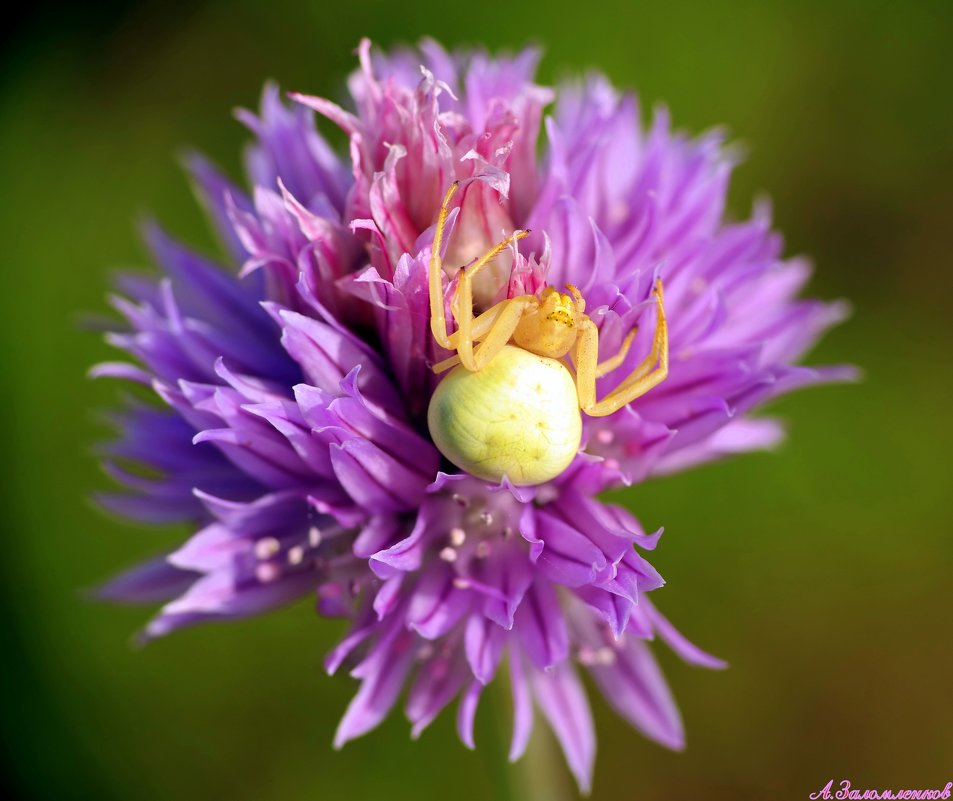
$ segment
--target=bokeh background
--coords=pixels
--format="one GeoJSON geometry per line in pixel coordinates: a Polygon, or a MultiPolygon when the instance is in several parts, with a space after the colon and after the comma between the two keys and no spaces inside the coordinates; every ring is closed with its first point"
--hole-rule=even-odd
{"type": "Polygon", "coordinates": [[[195,145],[237,176],[245,131],[230,116],[233,106],[255,106],[262,82],[338,97],[360,35],[386,46],[431,34],[448,45],[482,42],[497,50],[535,41],[544,47],[543,80],[598,66],[620,85],[636,87],[646,107],[667,101],[679,126],[695,132],[723,123],[749,152],[732,188],[732,210],[745,215],[754,196],[769,191],[790,253],[811,253],[818,264],[812,294],[852,299],[855,315],[817,348],[814,363],[858,362],[867,375],[860,385],[819,388],[784,400],[771,410],[790,421],[790,441],[778,453],[753,455],[635,487],[619,496],[650,526],[668,530],[653,561],[670,582],[656,600],[691,638],[731,661],[727,673],[697,672],[661,654],[687,722],[688,749],[675,755],[643,740],[596,701],[599,748],[593,799],[801,799],[834,777],[861,787],[930,787],[953,780],[953,703],[951,321],[953,213],[953,2],[620,2],[597,5],[555,0],[477,3],[122,2],[32,5],[7,25],[0,63],[0,298],[3,465],[0,562],[3,749],[25,797],[120,799],[526,799],[528,781],[554,799],[576,797],[560,760],[548,761],[552,743],[538,737],[526,765],[505,764],[506,703],[490,694],[478,717],[478,751],[463,749],[447,713],[415,744],[398,714],[375,733],[334,753],[330,736],[355,687],[348,677],[325,678],[319,664],[340,626],[316,619],[308,603],[242,624],[196,627],[137,651],[129,641],[150,610],[94,604],[82,593],[120,569],[181,539],[184,531],[133,528],[94,509],[85,498],[108,485],[90,450],[107,432],[95,415],[117,401],[117,386],[86,379],[87,367],[110,353],[95,334],[82,330],[83,314],[104,312],[111,269],[146,263],[134,223],[148,211],[198,247],[214,247],[175,156],[195,145]]]}

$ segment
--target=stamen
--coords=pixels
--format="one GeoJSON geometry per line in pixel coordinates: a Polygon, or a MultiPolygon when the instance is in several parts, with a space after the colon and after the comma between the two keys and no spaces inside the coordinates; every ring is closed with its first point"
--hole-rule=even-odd
{"type": "Polygon", "coordinates": [[[618,224],[626,221],[631,213],[631,208],[629,204],[624,202],[618,202],[610,205],[608,212],[612,222],[618,224]]]}
{"type": "Polygon", "coordinates": [[[322,584],[318,589],[318,597],[325,599],[334,599],[339,597],[342,593],[341,585],[337,583],[322,584]]]}
{"type": "Polygon", "coordinates": [[[458,589],[464,590],[469,589],[471,585],[469,580],[466,577],[458,576],[453,579],[453,586],[458,589]]]}
{"type": "Polygon", "coordinates": [[[614,432],[609,429],[600,429],[596,434],[596,439],[600,444],[607,445],[611,444],[615,438],[614,432]]]}
{"type": "Polygon", "coordinates": [[[550,484],[544,484],[539,487],[536,494],[535,503],[538,506],[543,506],[555,500],[558,496],[558,490],[550,484]]]}
{"type": "Polygon", "coordinates": [[[450,530],[450,541],[451,545],[458,548],[463,545],[466,540],[466,533],[464,529],[457,527],[455,527],[450,530]]]}
{"type": "Polygon", "coordinates": [[[442,549],[439,553],[439,558],[448,563],[452,563],[456,561],[457,557],[457,551],[453,548],[448,546],[442,549]]]}
{"type": "Polygon", "coordinates": [[[308,541],[311,547],[318,547],[322,540],[322,534],[319,528],[313,525],[309,530],[308,535],[308,541]]]}
{"type": "Polygon", "coordinates": [[[303,546],[297,545],[288,550],[287,559],[290,565],[298,565],[302,563],[304,559],[305,550],[303,546]]]}
{"type": "Polygon", "coordinates": [[[262,583],[269,583],[274,581],[280,577],[281,573],[279,566],[271,562],[264,562],[256,566],[255,575],[258,581],[262,583]]]}
{"type": "Polygon", "coordinates": [[[280,549],[280,543],[275,537],[264,537],[256,542],[254,546],[254,553],[257,559],[262,560],[267,560],[276,554],[280,549]]]}
{"type": "Polygon", "coordinates": [[[427,661],[434,655],[434,648],[432,644],[428,642],[426,642],[417,650],[416,659],[420,661],[427,661]]]}
{"type": "Polygon", "coordinates": [[[578,650],[576,655],[579,662],[584,665],[589,667],[598,666],[610,666],[615,663],[617,655],[615,650],[608,646],[604,646],[597,649],[594,649],[587,645],[583,645],[578,650]]]}
{"type": "Polygon", "coordinates": [[[492,525],[494,519],[492,514],[487,511],[483,511],[479,516],[481,521],[484,525],[488,527],[492,525]]]}

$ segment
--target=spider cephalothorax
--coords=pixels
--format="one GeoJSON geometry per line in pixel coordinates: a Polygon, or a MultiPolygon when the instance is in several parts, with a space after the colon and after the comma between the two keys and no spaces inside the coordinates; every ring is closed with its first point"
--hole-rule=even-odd
{"type": "Polygon", "coordinates": [[[577,288],[568,284],[564,294],[549,286],[537,295],[523,295],[503,300],[475,317],[473,313],[473,278],[511,243],[528,235],[529,231],[517,230],[460,272],[451,310],[458,327],[454,334],[447,333],[440,252],[451,201],[460,183],[454,182],[446,193],[437,222],[429,268],[431,330],[437,343],[457,354],[433,366],[437,373],[456,367],[436,388],[428,412],[429,429],[438,448],[454,464],[480,477],[498,481],[505,476],[514,484],[529,485],[548,481],[563,472],[578,451],[581,439],[581,411],[596,417],[612,414],[662,382],[668,374],[668,341],[661,280],[655,283],[657,322],[651,351],[623,381],[599,401],[596,396],[596,380],[623,364],[636,331],[629,332],[617,354],[599,363],[598,327],[585,313],[586,302],[577,288]]]}

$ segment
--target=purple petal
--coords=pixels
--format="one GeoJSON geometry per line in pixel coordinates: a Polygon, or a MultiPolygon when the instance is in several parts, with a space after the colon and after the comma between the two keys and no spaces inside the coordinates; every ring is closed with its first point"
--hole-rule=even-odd
{"type": "Polygon", "coordinates": [[[364,734],[376,727],[385,718],[396,701],[413,661],[412,635],[408,632],[396,631],[375,646],[370,657],[362,665],[368,666],[373,665],[373,669],[367,668],[359,690],[349,705],[335,733],[334,747],[339,749],[347,742],[364,734]]]}
{"type": "Polygon", "coordinates": [[[680,715],[670,690],[648,646],[640,640],[631,637],[626,639],[625,644],[610,651],[613,655],[609,664],[595,664],[588,667],[610,705],[623,717],[650,738],[672,749],[679,750],[684,747],[684,731],[680,715]]]}
{"type": "Polygon", "coordinates": [[[526,669],[518,649],[514,648],[509,650],[510,676],[514,713],[513,734],[509,754],[509,761],[514,762],[522,757],[528,745],[533,726],[533,710],[526,669]]]}
{"type": "Polygon", "coordinates": [[[163,556],[143,563],[113,578],[106,584],[94,590],[94,595],[100,599],[136,603],[153,603],[166,601],[183,593],[200,577],[197,573],[180,569],[170,564],[167,558],[163,556]]]}
{"type": "Polygon", "coordinates": [[[569,645],[568,634],[560,605],[553,586],[539,577],[526,594],[516,616],[514,626],[519,634],[521,642],[532,662],[539,668],[547,668],[563,661],[568,657],[569,645]]]}
{"type": "Polygon", "coordinates": [[[590,790],[596,747],[594,726],[585,691],[572,666],[567,662],[545,671],[531,671],[530,678],[538,706],[548,721],[558,740],[581,793],[588,794],[590,790]]]}
{"type": "Polygon", "coordinates": [[[464,641],[467,660],[474,677],[482,684],[488,684],[494,676],[502,656],[503,647],[506,640],[504,629],[481,615],[474,615],[469,616],[465,630],[464,641]]]}

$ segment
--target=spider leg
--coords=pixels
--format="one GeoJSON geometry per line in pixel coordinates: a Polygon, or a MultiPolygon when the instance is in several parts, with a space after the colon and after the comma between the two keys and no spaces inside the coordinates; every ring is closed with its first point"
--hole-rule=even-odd
{"type": "Polygon", "coordinates": [[[586,307],[586,303],[580,290],[574,284],[567,284],[566,288],[568,292],[573,298],[576,310],[579,314],[584,314],[586,307]]]}
{"type": "MultiPolygon", "coordinates": [[[[458,328],[452,343],[447,345],[456,349],[463,364],[471,371],[479,369],[474,359],[473,342],[477,334],[474,330],[472,287],[474,277],[488,264],[514,241],[521,239],[528,235],[530,231],[518,230],[494,246],[470,266],[461,268],[458,278],[457,290],[451,306],[458,328]]],[[[492,319],[491,327],[487,333],[487,338],[504,316],[502,305],[509,301],[502,301],[480,316],[482,317],[497,307],[501,307],[500,313],[492,319]]],[[[511,316],[506,318],[506,325],[512,324],[508,339],[519,320],[519,315],[513,323],[511,316]]],[[[493,351],[494,355],[507,342],[505,341],[493,351]]],[[[486,364],[488,358],[481,363],[486,364]]]]}
{"type": "Polygon", "coordinates": [[[498,305],[502,307],[498,316],[484,338],[482,342],[472,355],[474,367],[467,369],[481,370],[510,341],[527,309],[537,305],[537,298],[532,295],[525,295],[503,301],[498,305]]]}
{"type": "MultiPolygon", "coordinates": [[[[525,310],[535,302],[535,296],[523,296],[503,301],[486,312],[474,323],[484,321],[481,330],[477,332],[475,323],[472,341],[482,340],[483,344],[471,353],[468,369],[472,371],[481,369],[509,342],[525,310]],[[486,316],[493,312],[492,317],[486,316]]],[[[433,365],[432,369],[434,373],[439,374],[463,362],[461,356],[457,354],[433,365]]]]}
{"type": "MultiPolygon", "coordinates": [[[[632,342],[639,329],[635,326],[626,336],[621,345],[618,354],[598,364],[596,368],[595,377],[599,378],[618,368],[626,358],[632,342]]],[[[574,299],[577,315],[583,315],[586,308],[586,303],[579,289],[571,284],[567,284],[566,289],[574,299]]]]}
{"type": "Polygon", "coordinates": [[[451,348],[446,324],[443,285],[443,272],[440,254],[444,232],[450,209],[450,203],[459,186],[459,181],[454,181],[450,186],[443,200],[437,222],[431,252],[428,275],[429,281],[429,294],[431,321],[431,331],[434,338],[439,345],[447,349],[451,348]]]}
{"type": "Polygon", "coordinates": [[[461,363],[459,355],[455,355],[439,362],[433,365],[431,369],[436,374],[443,373],[461,363]]]}
{"type": "MultiPolygon", "coordinates": [[[[497,304],[474,318],[471,329],[471,340],[476,341],[481,341],[490,329],[502,310],[504,304],[497,304]]],[[[433,372],[439,374],[460,363],[460,357],[456,354],[437,363],[432,366],[433,372]]],[[[459,339],[459,330],[449,336],[450,346],[454,350],[459,339]]]]}
{"type": "Polygon", "coordinates": [[[628,354],[632,342],[638,331],[637,325],[627,334],[621,345],[620,349],[616,355],[598,364],[596,368],[596,378],[599,378],[616,369],[622,364],[628,354]]]}
{"type": "Polygon", "coordinates": [[[655,287],[658,317],[653,345],[650,354],[619,385],[600,401],[596,401],[595,379],[599,376],[598,351],[598,330],[588,317],[584,322],[576,343],[577,387],[581,409],[591,416],[598,417],[612,414],[661,383],[668,376],[669,358],[667,323],[664,310],[662,283],[658,281],[655,287]]]}

